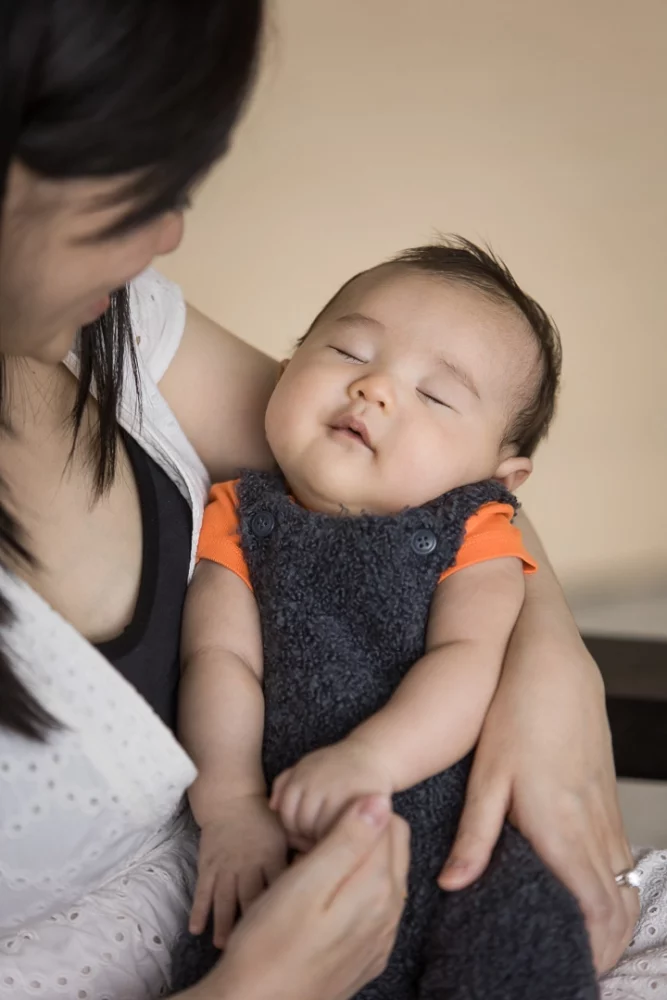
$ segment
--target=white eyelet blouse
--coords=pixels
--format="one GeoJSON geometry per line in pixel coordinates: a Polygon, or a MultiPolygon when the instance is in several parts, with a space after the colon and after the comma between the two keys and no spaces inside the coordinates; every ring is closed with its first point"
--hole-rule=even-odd
{"type": "MultiPolygon", "coordinates": [[[[33,997],[84,1000],[138,1000],[160,996],[168,991],[170,945],[187,920],[195,867],[194,833],[182,812],[183,795],[196,773],[192,762],[157,716],[105,658],[28,586],[1,570],[0,586],[11,601],[17,620],[5,639],[20,676],[41,702],[64,726],[41,745],[0,728],[0,1000],[33,997]]],[[[184,326],[185,308],[179,289],[151,270],[134,282],[131,295],[133,325],[140,361],[143,416],[139,424],[133,378],[127,378],[121,423],[173,480],[191,505],[193,514],[193,558],[209,483],[205,470],[156,386],[176,352],[184,326]]],[[[67,363],[76,373],[76,357],[70,356],[67,363]]]]}

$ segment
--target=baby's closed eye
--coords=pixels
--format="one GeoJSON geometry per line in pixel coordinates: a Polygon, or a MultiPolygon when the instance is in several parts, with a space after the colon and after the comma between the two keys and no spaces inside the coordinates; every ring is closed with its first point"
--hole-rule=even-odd
{"type": "Polygon", "coordinates": [[[352,362],[359,364],[365,363],[363,359],[357,356],[342,348],[331,345],[332,350],[339,355],[352,362]]]}
{"type": "Polygon", "coordinates": [[[420,389],[417,390],[417,391],[421,397],[427,401],[438,405],[447,408],[452,409],[452,407],[443,399],[437,396],[430,392],[420,389]]]}

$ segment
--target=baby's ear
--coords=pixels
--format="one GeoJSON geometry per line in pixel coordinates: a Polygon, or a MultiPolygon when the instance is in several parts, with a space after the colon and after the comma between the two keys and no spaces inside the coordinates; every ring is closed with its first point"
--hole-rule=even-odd
{"type": "Polygon", "coordinates": [[[515,492],[519,487],[523,485],[532,472],[533,466],[532,460],[528,458],[519,456],[514,456],[503,460],[498,467],[493,478],[500,481],[511,492],[515,492]]]}

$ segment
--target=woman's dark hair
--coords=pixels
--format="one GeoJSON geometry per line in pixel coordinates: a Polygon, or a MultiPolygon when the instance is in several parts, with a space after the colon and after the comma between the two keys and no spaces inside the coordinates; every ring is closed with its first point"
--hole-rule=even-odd
{"type": "MultiPolygon", "coordinates": [[[[0,206],[4,193],[9,165],[14,158],[39,175],[55,179],[133,175],[121,198],[133,207],[110,232],[100,234],[100,240],[134,228],[184,204],[190,189],[227,150],[231,133],[253,81],[262,21],[263,0],[0,0],[0,206]]],[[[113,480],[116,459],[117,419],[124,369],[137,370],[130,320],[128,289],[117,289],[104,316],[83,330],[79,340],[81,370],[76,403],[72,415],[74,445],[92,387],[100,407],[94,450],[96,492],[101,495],[113,480]]],[[[55,724],[13,671],[7,649],[0,644],[0,724],[26,736],[42,740],[55,724]]],[[[33,560],[18,523],[5,507],[6,487],[0,482],[0,560],[33,560]]],[[[12,608],[0,592],[0,629],[6,629],[12,620],[12,608]]],[[[12,433],[2,414],[0,395],[0,432],[12,433]]]]}

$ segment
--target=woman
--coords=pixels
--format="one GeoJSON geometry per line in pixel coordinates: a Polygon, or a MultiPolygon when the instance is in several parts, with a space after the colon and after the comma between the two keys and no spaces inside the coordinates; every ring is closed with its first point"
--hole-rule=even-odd
{"type": "MultiPolygon", "coordinates": [[[[226,478],[238,465],[268,465],[262,411],[275,377],[274,364],[183,303],[178,290],[146,268],[181,241],[183,206],[193,185],[225,150],[252,77],[261,20],[261,0],[132,0],[3,0],[0,111],[3,198],[0,237],[0,353],[2,357],[2,638],[0,685],[0,986],[12,996],[153,997],[168,991],[170,946],[186,921],[193,876],[192,835],[178,807],[194,769],[173,738],[180,613],[209,480],[226,478]]],[[[613,876],[631,863],[617,811],[602,688],[533,532],[524,524],[528,542],[546,567],[532,585],[482,737],[461,832],[442,883],[452,889],[472,881],[486,865],[506,812],[582,901],[600,969],[610,966],[629,936],[636,905],[633,891],[618,888],[613,876]]],[[[238,926],[221,965],[193,994],[228,997],[344,998],[377,973],[388,953],[400,911],[407,863],[407,831],[381,799],[355,805],[325,842],[272,886],[238,926]]]]}

